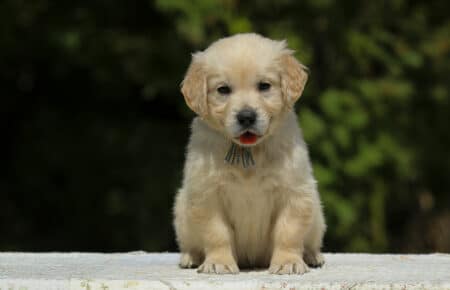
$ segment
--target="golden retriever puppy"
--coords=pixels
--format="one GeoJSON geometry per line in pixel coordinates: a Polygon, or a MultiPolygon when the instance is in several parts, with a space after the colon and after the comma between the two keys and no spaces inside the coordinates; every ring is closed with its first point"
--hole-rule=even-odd
{"type": "Polygon", "coordinates": [[[321,266],[324,262],[320,249],[325,228],[325,224],[316,183],[312,171],[307,149],[292,106],[302,93],[307,79],[306,68],[295,59],[284,41],[274,41],[256,34],[239,34],[217,41],[204,51],[195,53],[181,86],[182,93],[188,106],[199,115],[192,122],[192,132],[187,151],[182,187],[177,194],[174,209],[176,237],[181,251],[180,267],[186,268],[198,266],[198,273],[238,273],[240,267],[269,267],[269,272],[276,274],[301,274],[308,271],[308,266],[321,266]]]}

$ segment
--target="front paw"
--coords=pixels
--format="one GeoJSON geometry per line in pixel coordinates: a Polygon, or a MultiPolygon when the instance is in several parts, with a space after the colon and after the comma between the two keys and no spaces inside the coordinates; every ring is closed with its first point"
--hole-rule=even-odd
{"type": "Polygon", "coordinates": [[[303,274],[309,271],[309,269],[305,262],[301,259],[298,260],[293,262],[279,263],[280,264],[271,263],[269,270],[269,273],[274,274],[303,274]]]}
{"type": "Polygon", "coordinates": [[[235,264],[224,264],[212,262],[205,261],[197,270],[198,273],[213,274],[237,274],[239,273],[239,269],[237,265],[235,264]]]}

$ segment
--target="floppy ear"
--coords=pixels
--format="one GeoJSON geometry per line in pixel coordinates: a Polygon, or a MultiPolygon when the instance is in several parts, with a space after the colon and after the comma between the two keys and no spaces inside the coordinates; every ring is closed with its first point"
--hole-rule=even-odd
{"type": "Polygon", "coordinates": [[[203,116],[207,114],[207,91],[206,74],[205,69],[202,63],[198,60],[198,56],[194,54],[192,61],[188,69],[184,79],[181,84],[181,91],[189,108],[199,115],[203,116]]]}
{"type": "Polygon", "coordinates": [[[291,108],[297,100],[301,95],[305,86],[307,79],[308,79],[307,68],[296,60],[291,51],[287,51],[281,56],[280,60],[282,72],[281,75],[281,83],[284,99],[286,103],[291,108]]]}

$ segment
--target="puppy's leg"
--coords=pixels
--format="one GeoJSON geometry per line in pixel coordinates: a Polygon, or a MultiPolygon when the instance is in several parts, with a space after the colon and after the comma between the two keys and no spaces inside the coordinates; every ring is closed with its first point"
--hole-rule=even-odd
{"type": "Polygon", "coordinates": [[[182,188],[176,197],[174,211],[174,224],[178,243],[181,251],[180,266],[184,268],[188,268],[200,265],[198,269],[198,273],[215,273],[219,274],[232,273],[238,273],[239,269],[233,255],[232,241],[233,241],[231,229],[222,217],[218,208],[217,201],[213,198],[194,198],[182,188]]]}
{"type": "Polygon", "coordinates": [[[232,240],[232,231],[231,229],[220,215],[217,214],[204,221],[201,234],[202,234],[205,256],[205,260],[201,266],[196,270],[200,273],[233,274],[239,273],[239,271],[237,264],[233,255],[232,240]]]}
{"type": "Polygon", "coordinates": [[[182,268],[193,268],[199,266],[203,259],[201,252],[201,241],[195,231],[195,221],[190,216],[188,206],[187,196],[182,188],[177,195],[175,200],[174,211],[174,224],[177,241],[181,252],[179,266],[182,268]]]}
{"type": "Polygon", "coordinates": [[[312,202],[310,197],[306,196],[295,196],[285,203],[280,210],[274,225],[273,236],[274,247],[270,265],[269,272],[273,274],[302,274],[310,270],[303,260],[304,241],[305,235],[309,229],[312,219],[312,202]]]}
{"type": "Polygon", "coordinates": [[[318,206],[315,212],[313,221],[305,240],[305,250],[303,256],[304,260],[309,266],[314,267],[318,267],[322,266],[325,262],[320,250],[322,246],[323,237],[326,227],[322,210],[320,206],[318,206]]]}

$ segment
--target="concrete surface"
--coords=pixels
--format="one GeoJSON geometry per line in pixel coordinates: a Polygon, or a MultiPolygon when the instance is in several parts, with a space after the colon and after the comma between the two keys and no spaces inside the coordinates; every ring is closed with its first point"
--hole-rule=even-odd
{"type": "Polygon", "coordinates": [[[288,290],[307,289],[450,289],[450,254],[417,255],[379,255],[357,254],[325,254],[326,263],[323,268],[315,269],[303,275],[278,276],[268,274],[266,270],[241,271],[239,275],[215,275],[197,274],[195,270],[178,269],[177,264],[179,255],[171,253],[152,253],[137,252],[120,254],[74,253],[0,253],[0,290],[64,289],[79,290],[113,290],[117,289],[146,290],[179,290],[184,289],[201,290],[206,289],[241,290],[255,290],[284,289],[288,290]]]}

